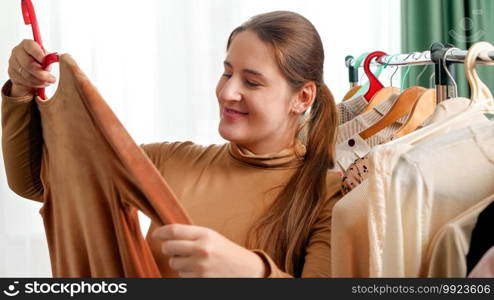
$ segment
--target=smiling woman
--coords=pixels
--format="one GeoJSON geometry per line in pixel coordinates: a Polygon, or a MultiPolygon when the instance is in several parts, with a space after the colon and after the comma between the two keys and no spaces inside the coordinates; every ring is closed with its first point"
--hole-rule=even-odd
{"type": "Polygon", "coordinates": [[[184,276],[283,276],[330,277],[330,245],[331,208],[339,197],[339,176],[327,170],[333,167],[334,141],[338,117],[334,100],[323,80],[324,51],[320,37],[312,24],[299,14],[283,11],[257,15],[233,31],[228,41],[224,72],[216,88],[221,118],[218,132],[231,144],[204,148],[189,144],[159,144],[143,146],[147,153],[156,162],[167,161],[164,172],[168,173],[171,166],[187,170],[181,177],[177,190],[184,190],[184,182],[195,182],[194,188],[179,196],[194,220],[204,227],[184,226],[166,226],[156,230],[154,237],[162,239],[161,252],[167,256],[162,265],[164,269],[168,258],[170,266],[184,276]],[[305,117],[307,121],[307,140],[305,145],[297,138],[305,117]],[[257,253],[264,263],[260,267],[249,253],[257,253]],[[210,249],[211,253],[203,257],[204,249],[210,249]],[[186,158],[193,159],[193,164],[185,163],[186,158]],[[232,245],[225,237],[238,243],[232,245]],[[232,159],[242,165],[232,164],[232,159]],[[193,235],[196,241],[190,241],[193,235]]]}
{"type": "MultiPolygon", "coordinates": [[[[129,9],[129,2],[122,3],[135,18],[157,10],[159,17],[146,17],[146,31],[138,37],[140,41],[104,57],[102,51],[83,50],[75,46],[65,48],[83,58],[81,64],[95,81],[130,131],[141,140],[159,139],[176,140],[192,139],[198,143],[166,143],[148,144],[141,146],[169,183],[197,226],[170,226],[159,228],[152,224],[147,238],[163,276],[178,274],[185,277],[242,277],[283,276],[330,277],[329,239],[332,207],[339,197],[339,177],[326,171],[332,164],[332,145],[337,112],[333,99],[323,80],[324,55],[320,38],[313,25],[299,14],[280,12],[258,15],[234,31],[228,41],[226,57],[203,57],[210,52],[223,53],[217,40],[213,40],[203,25],[193,47],[174,47],[168,41],[185,42],[187,34],[181,29],[173,34],[174,27],[152,27],[161,22],[169,23],[171,18],[188,16],[199,24],[207,22],[204,11],[195,7],[207,5],[200,1],[189,1],[171,8],[161,2],[144,1],[140,9],[129,9]],[[218,132],[211,130],[209,117],[216,108],[204,95],[203,85],[215,86],[208,77],[213,72],[205,70],[209,65],[220,65],[223,60],[224,69],[216,88],[220,116],[218,132]],[[151,60],[156,42],[154,37],[167,36],[166,46],[159,49],[161,57],[182,57],[162,63],[151,60]],[[128,72],[127,58],[142,50],[152,54],[143,56],[136,71],[128,72]],[[199,146],[216,140],[217,132],[230,143],[222,145],[199,146]],[[307,140],[297,138],[304,121],[308,121],[305,130],[307,140]],[[146,88],[155,83],[159,86],[155,93],[160,98],[153,102],[154,90],[146,88]],[[155,120],[168,125],[152,130],[155,120]],[[124,83],[124,87],[111,90],[117,81],[124,83]],[[172,84],[162,90],[164,82],[172,84]],[[177,54],[177,48],[183,49],[184,53],[177,54]],[[148,9],[155,2],[156,10],[148,9]],[[114,62],[115,68],[102,67],[110,65],[114,62]]],[[[29,245],[14,247],[11,241],[3,245],[14,261],[26,262],[26,266],[0,260],[0,274],[21,276],[34,274],[44,276],[39,258],[32,264],[20,255],[29,251],[15,251],[11,249],[27,249],[29,245]]],[[[4,105],[16,103],[17,116],[30,117],[28,112],[13,96],[20,90],[7,84],[4,90],[4,105]]],[[[108,31],[108,38],[97,38],[106,46],[114,42],[111,34],[119,22],[114,22],[107,28],[101,25],[102,31],[108,31]]],[[[16,48],[37,58],[40,54],[30,43],[16,48]]],[[[27,172],[21,178],[37,180],[30,172],[36,169],[30,160],[27,172]]],[[[62,48],[47,35],[45,42],[52,49],[62,48]]],[[[64,45],[70,45],[72,33],[60,37],[64,45]]],[[[273,6],[290,7],[286,1],[273,2],[273,6]]],[[[220,30],[215,20],[211,32],[220,30]]],[[[7,175],[25,170],[7,170],[7,175]]],[[[247,5],[236,1],[235,7],[247,5]]],[[[69,4],[61,1],[60,9],[69,4]]],[[[249,11],[258,13],[258,9],[243,9],[249,11]]],[[[40,19],[48,12],[41,10],[40,19]]],[[[9,215],[2,219],[8,224],[9,215]]]]}

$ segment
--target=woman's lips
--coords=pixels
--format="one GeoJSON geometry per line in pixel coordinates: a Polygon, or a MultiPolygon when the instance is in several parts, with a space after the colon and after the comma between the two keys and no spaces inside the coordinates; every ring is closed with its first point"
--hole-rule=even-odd
{"type": "Polygon", "coordinates": [[[228,108],[224,108],[223,113],[224,116],[226,117],[233,118],[237,118],[248,115],[248,113],[243,112],[235,110],[235,109],[228,108]]]}

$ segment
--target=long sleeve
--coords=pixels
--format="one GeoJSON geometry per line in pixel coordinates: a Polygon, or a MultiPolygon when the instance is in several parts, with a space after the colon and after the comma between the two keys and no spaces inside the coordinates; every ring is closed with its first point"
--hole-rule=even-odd
{"type": "Polygon", "coordinates": [[[2,147],[4,162],[8,184],[12,191],[24,198],[42,202],[43,191],[43,187],[40,177],[42,154],[42,148],[43,142],[40,115],[32,95],[17,98],[9,97],[12,84],[9,80],[2,89],[2,147]]]}

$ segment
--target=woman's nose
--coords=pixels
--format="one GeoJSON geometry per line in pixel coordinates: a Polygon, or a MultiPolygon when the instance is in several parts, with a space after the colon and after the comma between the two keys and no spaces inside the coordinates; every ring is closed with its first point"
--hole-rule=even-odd
{"type": "Polygon", "coordinates": [[[219,96],[222,100],[227,101],[240,101],[242,97],[242,95],[239,84],[235,82],[234,78],[230,78],[223,86],[220,91],[220,95],[219,96]]]}

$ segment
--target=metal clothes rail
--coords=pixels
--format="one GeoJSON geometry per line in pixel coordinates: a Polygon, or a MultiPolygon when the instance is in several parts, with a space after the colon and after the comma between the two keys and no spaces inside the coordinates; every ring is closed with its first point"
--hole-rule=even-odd
{"type": "MultiPolygon", "coordinates": [[[[438,102],[451,98],[457,97],[452,80],[448,75],[448,71],[454,78],[454,70],[452,67],[453,64],[463,63],[468,51],[452,47],[451,45],[444,45],[440,43],[434,43],[429,51],[408,53],[397,55],[387,55],[379,57],[371,62],[371,66],[378,66],[382,65],[395,66],[406,66],[435,65],[435,78],[437,97],[438,102]]],[[[355,86],[358,82],[358,70],[355,66],[355,60],[353,56],[346,56],[345,63],[349,70],[349,80],[351,86],[355,86]]],[[[487,62],[479,59],[477,64],[493,64],[493,62],[487,62]]],[[[488,53],[489,57],[494,60],[494,50],[488,53]]]]}

